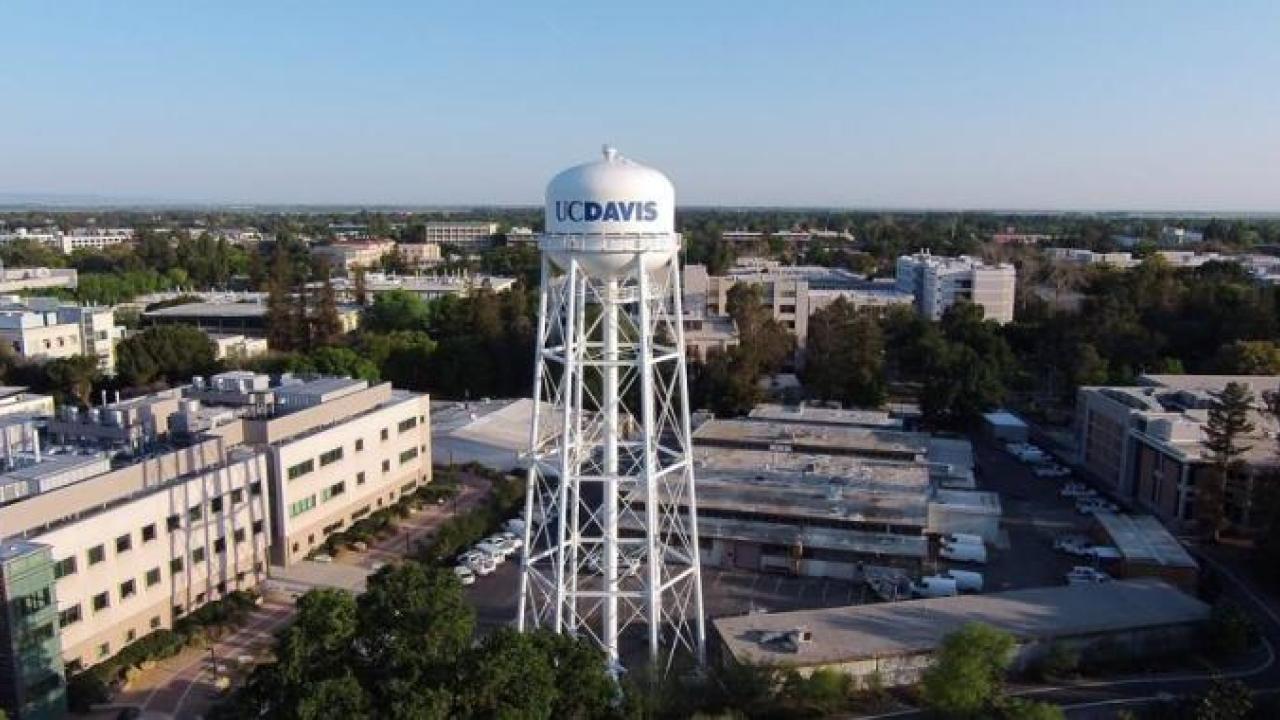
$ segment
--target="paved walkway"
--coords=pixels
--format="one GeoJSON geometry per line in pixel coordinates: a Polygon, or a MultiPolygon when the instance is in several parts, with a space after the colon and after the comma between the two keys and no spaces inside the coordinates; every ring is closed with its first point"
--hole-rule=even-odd
{"type": "MultiPolygon", "coordinates": [[[[139,706],[151,717],[200,718],[222,696],[216,685],[217,678],[233,671],[236,680],[241,680],[253,664],[264,659],[273,646],[275,633],[291,621],[296,608],[283,594],[272,594],[251,614],[246,623],[230,635],[205,648],[187,650],[158,664],[138,677],[130,689],[118,695],[113,704],[139,706]]],[[[428,536],[456,512],[461,513],[479,506],[487,497],[491,487],[488,481],[478,477],[464,475],[462,489],[455,502],[425,507],[415,515],[400,521],[396,534],[377,542],[365,553],[345,553],[336,562],[363,568],[367,571],[412,552],[415,544],[428,536]]]]}

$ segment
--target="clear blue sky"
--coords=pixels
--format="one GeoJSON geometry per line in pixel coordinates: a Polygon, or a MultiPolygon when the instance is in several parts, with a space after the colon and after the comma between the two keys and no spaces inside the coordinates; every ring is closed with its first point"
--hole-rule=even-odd
{"type": "Polygon", "coordinates": [[[446,204],[539,202],[546,179],[564,166],[593,157],[605,140],[672,176],[682,203],[923,207],[1280,210],[1280,3],[1272,1],[1191,2],[742,2],[217,2],[213,3],[13,1],[0,4],[0,193],[65,193],[207,201],[446,204]]]}

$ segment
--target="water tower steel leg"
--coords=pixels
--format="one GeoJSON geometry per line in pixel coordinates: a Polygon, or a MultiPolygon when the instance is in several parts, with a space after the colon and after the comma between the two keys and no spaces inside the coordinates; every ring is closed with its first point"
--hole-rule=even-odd
{"type": "Polygon", "coordinates": [[[655,479],[655,428],[652,334],[649,279],[641,256],[633,264],[638,292],[639,340],[639,364],[641,388],[642,479],[645,495],[647,577],[645,610],[648,626],[650,662],[656,666],[659,655],[660,628],[662,617],[661,568],[664,560],[659,551],[657,536],[660,531],[658,516],[658,497],[655,479]]]}
{"type": "Polygon", "coordinates": [[[532,521],[535,495],[539,493],[539,468],[541,445],[539,441],[541,408],[545,367],[545,343],[547,335],[547,312],[551,278],[549,262],[545,256],[541,259],[541,278],[536,339],[533,390],[533,402],[529,442],[530,454],[527,459],[529,466],[526,476],[526,486],[521,570],[519,580],[517,616],[517,629],[522,632],[528,629],[526,613],[530,610],[528,605],[530,552],[534,541],[532,521]]]}
{"type": "MultiPolygon", "coordinates": [[[[575,463],[576,450],[571,434],[571,397],[578,369],[573,360],[577,351],[576,302],[578,294],[579,270],[577,261],[571,259],[568,264],[565,286],[567,293],[564,329],[562,341],[564,365],[558,403],[561,413],[560,462],[556,505],[557,521],[554,561],[554,632],[565,632],[566,589],[565,576],[566,569],[567,509],[566,504],[569,497],[569,484],[576,482],[577,470],[575,463]]],[[[569,613],[576,610],[572,607],[568,607],[569,613]]]]}
{"type": "Polygon", "coordinates": [[[602,405],[604,425],[601,519],[603,534],[602,560],[604,596],[602,639],[608,663],[617,664],[619,652],[618,643],[618,584],[617,580],[618,542],[618,478],[619,408],[618,337],[619,287],[617,278],[610,277],[605,282],[602,312],[603,354],[603,401],[602,405]]]}

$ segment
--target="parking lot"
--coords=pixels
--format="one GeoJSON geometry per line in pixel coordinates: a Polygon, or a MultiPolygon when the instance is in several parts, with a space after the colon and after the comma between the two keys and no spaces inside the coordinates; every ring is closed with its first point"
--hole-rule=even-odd
{"type": "Polygon", "coordinates": [[[979,489],[999,492],[1003,511],[1001,539],[984,570],[987,592],[1039,586],[1063,584],[1065,572],[1075,565],[1088,564],[1083,560],[1054,550],[1052,545],[1056,536],[1087,533],[1089,518],[1076,512],[1074,502],[1057,494],[1063,483],[1080,478],[1038,478],[1031,472],[1030,466],[1021,462],[1000,447],[977,439],[974,445],[979,489]]]}

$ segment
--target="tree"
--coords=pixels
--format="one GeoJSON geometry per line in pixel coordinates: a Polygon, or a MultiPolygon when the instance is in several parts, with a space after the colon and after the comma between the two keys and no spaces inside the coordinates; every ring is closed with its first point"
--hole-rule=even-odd
{"type": "Polygon", "coordinates": [[[1009,698],[1001,703],[999,717],[1003,720],[1061,720],[1065,717],[1061,708],[1048,703],[1032,701],[1021,698],[1009,698]]]}
{"type": "Polygon", "coordinates": [[[1273,341],[1253,341],[1237,340],[1229,345],[1223,346],[1217,358],[1218,371],[1224,374],[1259,375],[1273,375],[1280,374],[1280,345],[1273,341]]]}
{"type": "Polygon", "coordinates": [[[290,289],[292,285],[292,271],[289,256],[282,243],[278,242],[274,252],[270,275],[267,281],[268,289],[267,307],[265,322],[269,346],[274,350],[285,351],[294,349],[297,345],[298,336],[295,315],[293,311],[290,289]]]}
{"type": "Polygon", "coordinates": [[[356,266],[353,271],[353,288],[354,302],[362,308],[366,306],[368,301],[367,292],[367,284],[366,271],[363,266],[356,266]]]}
{"type": "Polygon", "coordinates": [[[970,623],[945,637],[936,655],[934,664],[924,672],[921,688],[923,701],[928,708],[948,717],[973,718],[987,711],[1000,696],[1004,675],[1010,665],[1015,644],[1013,637],[1004,631],[978,623],[970,623]]]}
{"type": "Polygon", "coordinates": [[[880,324],[869,314],[860,312],[842,296],[831,304],[815,312],[809,320],[809,333],[802,376],[808,389],[820,398],[858,406],[878,407],[884,400],[886,391],[884,379],[884,342],[880,324]]]}
{"type": "Polygon", "coordinates": [[[117,375],[129,387],[141,387],[160,380],[172,383],[186,380],[194,375],[207,373],[215,367],[215,347],[203,331],[189,325],[163,325],[149,328],[120,342],[117,347],[117,375]]]}
{"type": "Polygon", "coordinates": [[[1218,678],[1214,680],[1208,689],[1191,703],[1190,717],[1196,720],[1245,720],[1250,717],[1254,705],[1250,688],[1239,681],[1218,678]]]}
{"type": "Polygon", "coordinates": [[[339,314],[335,290],[329,277],[325,275],[311,320],[312,334],[312,342],[317,346],[326,346],[338,341],[342,333],[342,326],[339,314]]]}
{"type": "Polygon", "coordinates": [[[1205,439],[1202,443],[1211,464],[1210,472],[1201,475],[1196,494],[1198,517],[1203,526],[1215,540],[1229,523],[1226,510],[1227,489],[1238,476],[1243,465],[1242,456],[1250,448],[1239,441],[1255,429],[1248,416],[1255,399],[1243,383],[1230,382],[1219,392],[1211,394],[1213,400],[1204,429],[1205,439]]]}
{"type": "Polygon", "coordinates": [[[388,292],[376,294],[372,304],[364,310],[363,326],[366,330],[374,332],[389,332],[399,330],[425,330],[428,325],[429,310],[425,301],[417,294],[397,289],[388,292]]]}
{"type": "Polygon", "coordinates": [[[99,378],[97,357],[78,355],[69,357],[53,359],[44,364],[42,369],[51,389],[60,396],[65,403],[66,398],[74,398],[83,407],[91,404],[91,394],[94,382],[99,378]]]}
{"type": "Polygon", "coordinates": [[[537,719],[553,717],[557,697],[556,675],[547,658],[530,635],[505,628],[488,635],[463,666],[460,688],[460,704],[468,717],[500,717],[537,719]]]}

